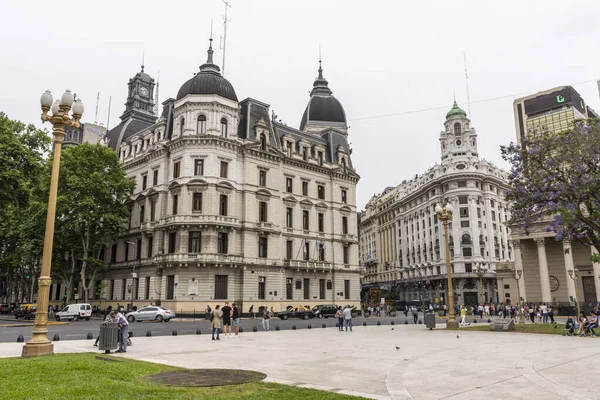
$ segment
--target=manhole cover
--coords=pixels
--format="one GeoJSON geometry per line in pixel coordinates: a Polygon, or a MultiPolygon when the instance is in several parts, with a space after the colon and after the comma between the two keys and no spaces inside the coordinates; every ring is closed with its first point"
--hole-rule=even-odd
{"type": "Polygon", "coordinates": [[[203,387],[216,386],[235,385],[261,381],[266,378],[266,374],[254,371],[242,370],[220,369],[199,369],[195,370],[185,370],[165,372],[150,376],[149,379],[156,381],[168,386],[203,387]]]}

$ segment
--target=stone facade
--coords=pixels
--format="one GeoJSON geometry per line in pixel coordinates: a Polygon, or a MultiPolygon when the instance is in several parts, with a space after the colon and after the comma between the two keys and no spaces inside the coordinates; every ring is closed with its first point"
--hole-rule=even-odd
{"type": "Polygon", "coordinates": [[[360,215],[359,240],[359,256],[363,269],[363,299],[368,302],[379,301],[378,297],[405,302],[418,302],[423,297],[428,301],[444,303],[447,283],[444,230],[435,213],[435,206],[449,203],[455,208],[449,230],[450,253],[457,303],[472,305],[481,302],[482,284],[485,302],[504,302],[498,295],[495,276],[496,264],[513,258],[508,229],[504,224],[510,218],[503,194],[508,187],[506,171],[478,157],[477,135],[465,113],[455,103],[447,118],[440,136],[441,163],[435,165],[424,173],[395,187],[388,187],[382,194],[373,196],[360,215]],[[481,267],[481,280],[476,272],[481,267]]]}

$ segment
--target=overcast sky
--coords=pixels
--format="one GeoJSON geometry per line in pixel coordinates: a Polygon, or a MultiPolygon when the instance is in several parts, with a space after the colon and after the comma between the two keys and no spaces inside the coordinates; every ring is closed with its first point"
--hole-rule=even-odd
{"type": "MultiPolygon", "coordinates": [[[[517,97],[561,85],[572,84],[592,108],[600,109],[597,81],[600,77],[600,1],[528,0],[492,2],[486,1],[434,0],[425,2],[393,1],[267,1],[231,0],[227,38],[226,78],[231,81],[240,100],[250,96],[271,105],[279,117],[290,126],[298,127],[318,68],[318,49],[321,44],[324,74],[335,96],[343,103],[348,120],[353,163],[361,178],[356,199],[360,210],[372,195],[423,172],[440,159],[438,138],[455,93],[460,106],[467,111],[463,51],[467,53],[472,122],[479,135],[479,150],[482,157],[507,168],[500,156],[499,146],[516,140],[511,102],[517,97]]],[[[57,97],[68,87],[82,98],[86,107],[83,121],[94,121],[96,94],[100,92],[98,120],[106,124],[109,96],[112,96],[110,127],[116,126],[124,109],[128,79],[139,71],[144,52],[146,72],[156,78],[160,69],[160,101],[176,96],[178,89],[205,61],[212,17],[214,21],[215,62],[223,63],[218,38],[223,35],[224,4],[219,0],[167,1],[28,1],[3,3],[0,31],[0,109],[12,118],[39,125],[39,96],[47,88],[57,97]]]]}

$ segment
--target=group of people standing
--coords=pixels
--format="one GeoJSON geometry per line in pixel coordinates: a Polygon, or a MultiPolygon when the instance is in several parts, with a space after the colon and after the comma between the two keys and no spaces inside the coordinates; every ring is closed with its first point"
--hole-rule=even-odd
{"type": "Polygon", "coordinates": [[[343,331],[345,325],[345,330],[347,333],[348,329],[352,332],[353,325],[352,320],[352,309],[348,304],[343,308],[339,305],[335,315],[338,320],[338,325],[339,331],[343,331]]]}
{"type": "Polygon", "coordinates": [[[223,332],[226,337],[232,337],[232,325],[234,329],[235,337],[239,336],[239,327],[241,319],[239,310],[234,302],[231,307],[228,302],[221,308],[219,304],[215,306],[215,310],[210,310],[210,306],[207,307],[210,323],[211,321],[212,333],[212,340],[220,340],[221,318],[223,322],[223,332]]]}

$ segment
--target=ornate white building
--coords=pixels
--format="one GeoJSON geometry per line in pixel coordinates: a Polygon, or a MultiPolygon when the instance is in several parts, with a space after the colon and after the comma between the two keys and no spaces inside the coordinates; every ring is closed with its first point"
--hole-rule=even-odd
{"type": "Polygon", "coordinates": [[[456,103],[448,113],[440,137],[441,163],[436,164],[424,173],[395,187],[389,187],[381,194],[372,197],[359,217],[359,255],[364,274],[362,280],[364,300],[378,302],[380,297],[406,302],[420,301],[422,296],[428,301],[444,303],[446,296],[446,263],[443,224],[437,220],[435,205],[450,203],[455,210],[449,229],[450,254],[456,295],[458,304],[476,304],[481,302],[480,278],[475,273],[478,267],[487,269],[482,276],[483,294],[486,302],[505,302],[503,287],[497,290],[495,275],[496,264],[513,258],[509,238],[509,230],[504,224],[509,218],[503,192],[508,188],[506,171],[480,158],[477,148],[477,135],[466,114],[456,103]]]}
{"type": "Polygon", "coordinates": [[[181,86],[176,98],[165,101],[161,117],[154,115],[154,80],[142,71],[130,80],[128,99],[121,123],[108,133],[108,145],[117,151],[128,174],[137,183],[131,206],[131,219],[127,234],[105,251],[104,299],[110,303],[128,303],[133,295],[135,304],[139,306],[153,302],[177,310],[201,312],[207,306],[236,301],[246,313],[250,306],[268,306],[280,311],[289,305],[358,304],[360,296],[355,190],[359,177],[352,166],[345,112],[340,102],[333,96],[320,66],[299,130],[287,126],[270,117],[269,105],[251,98],[239,102],[232,84],[221,76],[219,67],[214,64],[212,46],[208,49],[208,60],[195,75],[181,86]],[[132,279],[133,265],[138,279],[132,279]]]}

